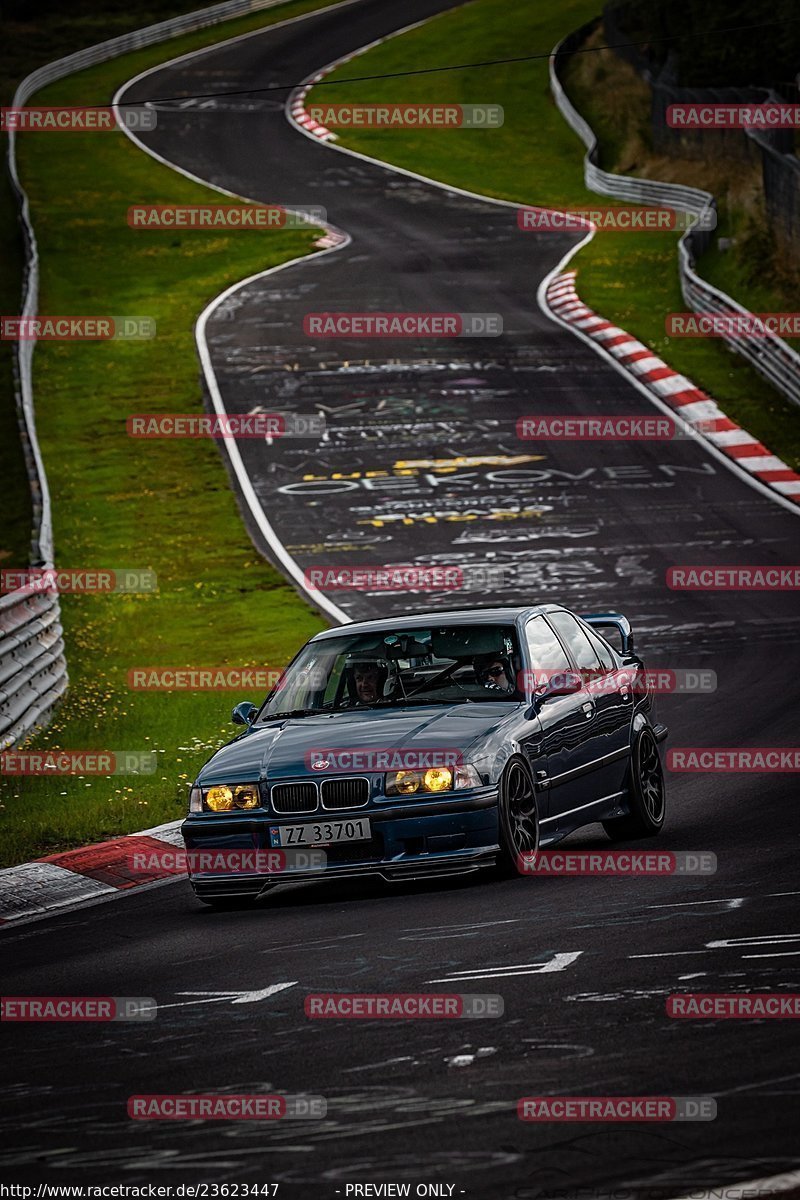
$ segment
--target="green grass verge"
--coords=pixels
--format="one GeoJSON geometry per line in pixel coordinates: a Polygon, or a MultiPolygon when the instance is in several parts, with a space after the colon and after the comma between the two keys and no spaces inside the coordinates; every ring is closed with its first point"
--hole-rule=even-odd
{"type": "MultiPolygon", "coordinates": [[[[477,0],[471,5],[439,16],[420,28],[390,40],[339,68],[311,93],[309,102],[494,102],[505,106],[505,124],[498,130],[340,130],[341,144],[458,186],[513,201],[558,206],[597,205],[598,197],[584,188],[582,168],[583,147],[559,113],[550,93],[546,60],[330,86],[328,82],[360,75],[371,75],[547,52],[565,35],[596,15],[595,0],[571,0],[558,6],[518,6],[509,21],[506,0],[477,0]]],[[[668,339],[663,331],[666,314],[684,310],[678,283],[676,237],[667,233],[618,234],[601,231],[573,262],[580,272],[579,292],[586,303],[633,334],[716,398],[725,411],[794,467],[800,469],[800,423],[796,409],[738,357],[714,339],[668,339]]],[[[578,106],[591,123],[599,116],[578,106]]]]}
{"type": "MultiPolygon", "coordinates": [[[[20,174],[29,193],[42,262],[40,313],[146,315],[156,318],[159,335],[149,342],[39,343],[34,359],[34,385],[40,441],[53,499],[57,563],[65,567],[149,568],[159,576],[157,595],[62,596],[71,687],[51,726],[31,743],[38,747],[157,750],[161,767],[154,777],[0,779],[0,864],[5,865],[180,817],[185,810],[187,784],[209,753],[235,732],[228,719],[236,693],[129,692],[127,670],[134,665],[281,666],[324,622],[252,548],[231,490],[220,450],[206,441],[137,441],[126,437],[125,418],[135,411],[201,412],[202,403],[192,324],[203,306],[230,283],[310,250],[315,234],[301,230],[228,234],[131,231],[126,223],[127,208],[134,201],[192,203],[220,197],[146,156],[121,134],[24,134],[20,139],[20,174]]],[[[35,97],[38,104],[106,104],[118,85],[146,67],[189,50],[323,5],[305,0],[127,56],[51,86],[35,97]]]]}

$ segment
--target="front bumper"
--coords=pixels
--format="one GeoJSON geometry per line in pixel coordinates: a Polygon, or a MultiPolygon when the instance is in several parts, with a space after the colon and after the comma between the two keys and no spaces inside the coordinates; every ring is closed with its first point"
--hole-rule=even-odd
{"type": "MultiPolygon", "coordinates": [[[[307,870],[293,869],[271,873],[190,873],[190,880],[197,894],[205,899],[257,895],[280,884],[379,877],[391,882],[468,873],[493,864],[499,851],[497,788],[483,788],[454,798],[379,805],[325,814],[340,821],[366,816],[371,821],[372,841],[333,844],[319,847],[328,855],[324,867],[307,870]]],[[[270,850],[269,826],[311,823],[318,818],[310,815],[292,817],[263,812],[235,814],[189,814],[181,829],[187,851],[235,851],[270,850]]]]}

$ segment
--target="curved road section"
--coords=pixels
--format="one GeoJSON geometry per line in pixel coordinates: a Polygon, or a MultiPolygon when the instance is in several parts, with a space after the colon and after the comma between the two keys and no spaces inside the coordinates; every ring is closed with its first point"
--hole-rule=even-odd
{"type": "MultiPolygon", "coordinates": [[[[721,540],[711,513],[724,513],[724,539],[734,553],[766,522],[786,537],[796,536],[794,518],[740,479],[706,448],[693,442],[585,443],[530,442],[516,437],[517,419],[528,415],[658,415],[658,410],[593,352],[541,313],[536,302],[537,285],[575,242],[575,237],[519,231],[516,209],[435,186],[300,135],[282,112],[289,91],[209,99],[209,92],[239,92],[303,80],[328,63],[397,28],[451,6],[432,0],[398,6],[374,1],[351,5],[148,72],[120,95],[125,102],[202,95],[203,99],[160,104],[158,128],[140,140],[171,163],[233,193],[261,201],[324,206],[333,225],[351,237],[345,246],[253,279],[212,308],[205,327],[211,365],[226,410],[234,414],[262,410],[325,416],[324,437],[237,443],[258,504],[301,573],[324,567],[376,566],[412,562],[461,568],[464,585],[451,592],[322,591],[350,619],[425,605],[564,598],[597,608],[625,601],[634,613],[674,607],[664,588],[664,570],[690,546],[702,562],[721,540]],[[500,337],[319,337],[309,330],[309,313],[498,313],[504,326],[500,337]]],[[[443,143],[459,131],[432,131],[443,143]]]]}
{"type": "MultiPolygon", "coordinates": [[[[424,1194],[532,1200],[550,1195],[668,1198],[788,1171],[796,1165],[797,1070],[793,1068],[794,1023],[786,1020],[669,1020],[664,1001],[673,991],[799,993],[796,852],[798,828],[796,774],[671,774],[671,813],[660,847],[717,854],[715,876],[531,879],[373,889],[285,891],[260,912],[200,913],[181,883],[0,935],[15,953],[7,993],[154,996],[161,1007],[153,1025],[19,1027],[12,1108],[4,1127],[18,1142],[0,1155],[9,1175],[61,1182],[280,1183],[287,1197],[424,1194]],[[276,1090],[327,1097],[326,1119],[276,1122],[129,1122],[124,1111],[130,1094],[276,1090]],[[304,1016],[303,996],[319,991],[487,993],[503,995],[505,1017],[480,1021],[313,1021],[304,1016]],[[519,1097],[552,1095],[712,1096],[717,1120],[668,1124],[526,1124],[515,1116],[519,1097]],[[410,1191],[346,1191],[354,1184],[409,1186],[410,1191]]],[[[671,591],[665,573],[673,564],[787,564],[797,560],[797,518],[748,484],[707,448],[692,441],[593,444],[519,441],[515,422],[523,415],[655,414],[645,398],[585,345],[537,310],[536,288],[575,242],[518,231],[513,208],[452,192],[314,142],[289,125],[282,110],[288,92],[163,104],[147,147],[182,169],[233,193],[267,202],[325,206],[333,225],[350,236],[339,248],[253,279],[211,310],[206,326],[211,364],[226,410],[324,413],[325,439],[238,444],[254,496],[276,537],[267,549],[297,569],[412,562],[503,570],[477,591],[425,594],[327,591],[322,598],[338,620],[455,603],[560,599],[578,610],[616,608],[630,615],[649,665],[716,671],[717,692],[666,696],[660,703],[672,746],[790,746],[796,739],[798,607],[792,593],[671,591]],[[500,313],[501,337],[320,340],[303,331],[307,313],[328,311],[500,313]]],[[[150,73],[125,91],[125,101],[237,91],[299,81],[358,47],[448,6],[434,0],[360,2],[203,52],[150,73]]],[[[605,848],[605,835],[590,829],[572,846],[605,848]]]]}

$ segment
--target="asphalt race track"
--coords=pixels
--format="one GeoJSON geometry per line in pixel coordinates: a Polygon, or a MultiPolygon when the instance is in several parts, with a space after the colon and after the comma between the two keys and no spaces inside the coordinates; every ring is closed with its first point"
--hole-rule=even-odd
{"type": "MultiPolygon", "coordinates": [[[[797,851],[800,829],[796,775],[672,774],[668,822],[659,848],[716,853],[719,872],[711,877],[469,879],[443,884],[284,890],[256,911],[207,912],[181,881],[1,933],[8,994],[153,996],[160,1006],[155,1024],[18,1025],[4,1089],[0,1167],[17,1182],[279,1183],[282,1197],[344,1196],[347,1183],[448,1184],[454,1196],[528,1199],[589,1189],[664,1200],[704,1187],[774,1175],[797,1166],[798,1037],[791,1021],[669,1020],[664,1001],[672,991],[800,993],[797,851]],[[313,1021],[304,1016],[303,996],[316,991],[426,991],[500,993],[505,1017],[478,1021],[313,1021]],[[713,1095],[719,1108],[716,1121],[665,1125],[523,1124],[515,1115],[520,1096],[549,1095],[713,1095]],[[325,1096],[327,1118],[275,1122],[133,1122],[125,1114],[132,1094],[267,1090],[325,1096]]],[[[519,232],[514,210],[443,190],[312,141],[290,125],[282,110],[288,92],[198,106],[163,105],[147,146],[178,166],[239,195],[287,205],[322,205],[350,243],[239,288],[208,320],[209,353],[227,410],[326,413],[326,441],[239,442],[248,473],[277,536],[300,567],[415,562],[505,567],[504,584],[455,601],[560,602],[580,611],[616,608],[630,616],[647,665],[716,670],[716,693],[662,697],[658,713],[678,746],[791,746],[797,742],[797,602],[791,593],[669,591],[664,576],[671,564],[790,564],[798,561],[798,517],[750,486],[698,442],[526,443],[514,435],[521,414],[654,413],[645,398],[590,349],[538,311],[536,288],[572,244],[567,236],[519,232]],[[328,310],[500,312],[502,338],[316,341],[303,334],[303,314],[328,310]]],[[[126,102],[297,82],[348,51],[450,5],[426,0],[365,0],[153,71],[125,93],[126,102]]],[[[351,617],[453,605],[454,596],[334,592],[328,597],[351,617]]],[[[571,839],[573,847],[608,846],[599,826],[571,839]]]]}

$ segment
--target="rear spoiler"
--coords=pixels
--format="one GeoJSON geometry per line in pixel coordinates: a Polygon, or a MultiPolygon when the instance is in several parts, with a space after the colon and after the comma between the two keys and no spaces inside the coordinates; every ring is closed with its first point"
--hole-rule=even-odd
{"type": "Polygon", "coordinates": [[[631,625],[628,619],[622,614],[610,612],[604,613],[583,613],[578,615],[587,624],[596,628],[602,633],[603,628],[611,628],[616,629],[620,636],[623,653],[630,653],[634,651],[634,639],[631,625]]]}

